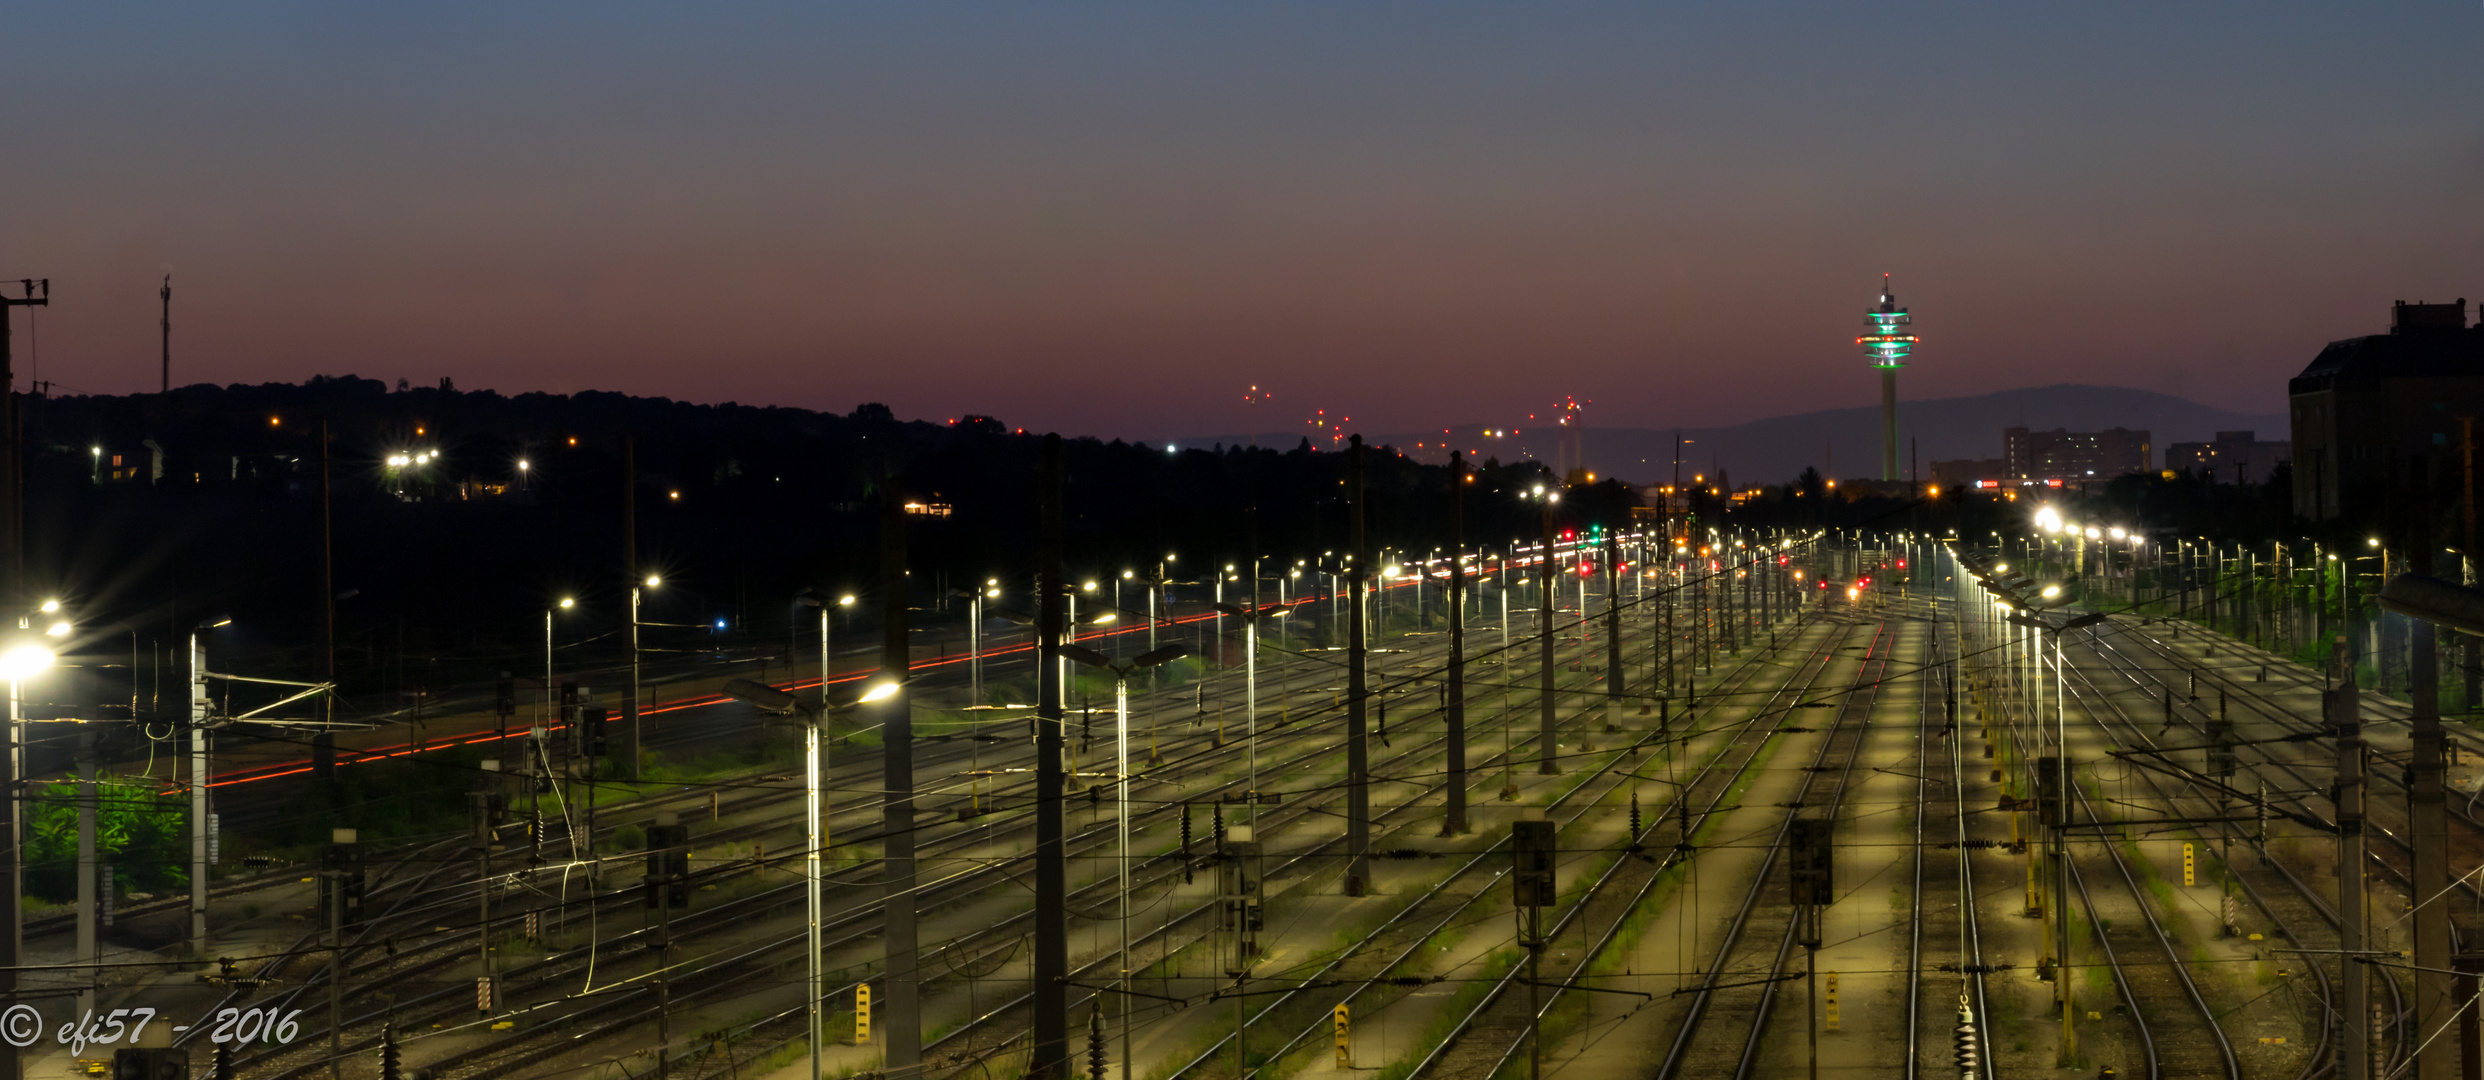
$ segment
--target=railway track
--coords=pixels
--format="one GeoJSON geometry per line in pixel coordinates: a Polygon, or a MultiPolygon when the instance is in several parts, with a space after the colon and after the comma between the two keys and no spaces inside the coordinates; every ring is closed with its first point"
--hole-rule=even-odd
{"type": "Polygon", "coordinates": [[[1765,854],[1679,1022],[1670,1049],[1654,1071],[1658,1080],[1674,1080],[1698,1062],[1712,1066],[1731,1061],[1735,1077],[1752,1076],[1759,1067],[1762,1040],[1797,937],[1798,925],[1793,904],[1769,899],[1780,881],[1776,871],[1796,817],[1808,806],[1826,805],[1829,821],[1835,821],[1862,742],[1895,639],[1884,622],[1873,630],[1869,645],[1796,792],[1791,809],[1781,817],[1765,854]],[[1814,789],[1823,777],[1834,775],[1824,793],[1814,789]]]}
{"type": "MultiPolygon", "coordinates": [[[[1385,993],[1396,978],[1421,978],[1405,974],[1440,934],[1478,919],[1477,910],[1496,902],[1493,887],[1506,876],[1494,859],[1508,851],[1505,842],[1497,841],[1468,859],[1370,934],[1261,1008],[1247,1023],[1265,1026],[1291,1013],[1297,1020],[1267,1060],[1280,1061],[1316,1040],[1335,1006],[1363,1007],[1367,996],[1385,993]]],[[[1839,637],[1833,636],[1798,665],[1797,670],[1739,723],[1680,735],[1685,750],[1694,742],[1723,740],[1671,804],[1657,812],[1641,833],[1625,835],[1624,851],[1588,891],[1588,897],[1608,894],[1617,876],[1640,878],[1625,910],[1643,900],[1670,863],[1634,863],[1632,858],[1687,799],[1721,793],[1761,751],[1760,741],[1749,738],[1757,727],[1788,712],[1782,703],[1789,687],[1827,659],[1839,637]],[[1729,752],[1737,744],[1747,747],[1738,757],[1729,752]]],[[[1635,753],[1611,755],[1595,772],[1581,777],[1546,808],[1559,831],[1578,836],[1616,787],[1634,772],[1654,768],[1653,759],[1616,778],[1613,771],[1638,757],[1635,753]]],[[[1517,969],[1513,967],[1461,1021],[1442,1049],[1468,1036],[1489,1052],[1499,1046],[1489,1034],[1477,1034],[1483,1020],[1506,993],[1517,969]]],[[[1170,1073],[1165,1080],[1201,1075],[1234,1045],[1231,1036],[1218,1039],[1170,1073]]],[[[1564,987],[1603,949],[1600,943],[1586,948],[1564,987]]],[[[1660,734],[1649,731],[1632,746],[1633,751],[1664,745],[1660,734]]],[[[1734,673],[1733,694],[1759,672],[1748,665],[1734,673]]],[[[1422,1076],[1429,1062],[1417,1063],[1413,1076],[1422,1076]]],[[[1608,938],[1620,924],[1616,918],[1604,931],[1608,938]]],[[[1507,1027],[1504,1019],[1490,1031],[1507,1027]]]]}
{"type": "Polygon", "coordinates": [[[611,1008],[617,1003],[609,1001],[597,1003],[600,1011],[611,1011],[611,1008]]]}

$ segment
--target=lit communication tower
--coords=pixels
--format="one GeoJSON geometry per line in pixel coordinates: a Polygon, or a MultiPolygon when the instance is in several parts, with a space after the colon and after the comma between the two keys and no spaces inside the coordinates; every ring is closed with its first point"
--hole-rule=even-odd
{"type": "Polygon", "coordinates": [[[1864,346],[1870,362],[1880,370],[1882,382],[1882,481],[1898,480],[1896,420],[1896,371],[1903,366],[1919,338],[1902,330],[1911,325],[1911,316],[1906,309],[1896,304],[1889,285],[1888,275],[1884,274],[1884,285],[1877,307],[1866,314],[1868,333],[1857,338],[1857,343],[1864,346]]]}

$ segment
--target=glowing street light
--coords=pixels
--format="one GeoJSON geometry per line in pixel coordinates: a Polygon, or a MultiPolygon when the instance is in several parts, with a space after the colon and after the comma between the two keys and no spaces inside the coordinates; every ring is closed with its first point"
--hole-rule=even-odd
{"type": "MultiPolygon", "coordinates": [[[[1116,677],[1117,779],[1116,787],[1121,947],[1121,985],[1126,989],[1135,973],[1129,966],[1129,919],[1132,912],[1129,778],[1129,712],[1127,688],[1130,675],[1138,669],[1155,667],[1187,655],[1187,645],[1177,642],[1124,661],[1115,660],[1093,650],[1067,643],[1058,648],[1062,656],[1086,666],[1109,669],[1116,677]]],[[[1121,1030],[1125,1065],[1131,1060],[1131,1017],[1130,994],[1122,995],[1121,1030]]]]}

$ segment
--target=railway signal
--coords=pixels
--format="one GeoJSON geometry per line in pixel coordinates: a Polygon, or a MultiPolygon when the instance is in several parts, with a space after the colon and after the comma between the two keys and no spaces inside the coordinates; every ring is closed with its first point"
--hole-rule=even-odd
{"type": "Polygon", "coordinates": [[[1817,976],[1817,951],[1822,942],[1821,919],[1823,909],[1834,903],[1834,887],[1832,842],[1834,822],[1830,819],[1798,816],[1789,821],[1787,841],[1790,900],[1795,909],[1796,937],[1807,951],[1807,1037],[1809,1045],[1809,1075],[1816,1080],[1818,1073],[1819,988],[1817,976]]]}
{"type": "Polygon", "coordinates": [[[329,972],[329,1056],[331,1077],[339,1075],[342,1061],[341,1034],[342,961],[346,947],[345,928],[362,923],[367,885],[367,872],[362,863],[357,830],[350,828],[332,829],[332,839],[322,852],[322,868],[318,874],[321,908],[327,920],[330,939],[329,972]]]}
{"type": "Polygon", "coordinates": [[[1349,1070],[1353,1068],[1350,1032],[1350,1005],[1340,1002],[1333,1010],[1333,1032],[1336,1067],[1342,1070],[1349,1070]]]}
{"type": "Polygon", "coordinates": [[[858,983],[855,988],[854,997],[854,1043],[858,1046],[869,1045],[871,1040],[871,991],[868,983],[858,983]]]}
{"type": "Polygon", "coordinates": [[[1528,950],[1530,1080],[1540,1080],[1542,1059],[1538,1016],[1542,1013],[1540,960],[1544,944],[1541,925],[1541,910],[1555,902],[1555,877],[1557,830],[1552,820],[1522,819],[1512,822],[1513,874],[1514,904],[1517,908],[1520,944],[1528,950]]]}

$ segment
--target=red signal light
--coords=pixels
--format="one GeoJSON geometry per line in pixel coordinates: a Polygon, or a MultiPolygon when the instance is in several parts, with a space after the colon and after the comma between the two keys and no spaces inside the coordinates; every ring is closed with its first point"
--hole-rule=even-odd
{"type": "Polygon", "coordinates": [[[1902,569],[1906,567],[1906,563],[1902,558],[1896,562],[1896,568],[1902,569]]]}

